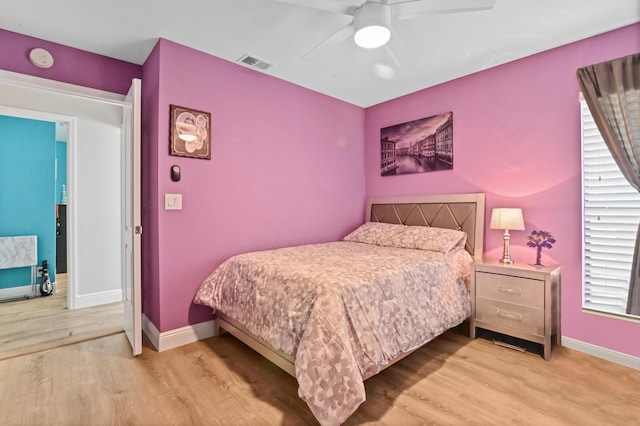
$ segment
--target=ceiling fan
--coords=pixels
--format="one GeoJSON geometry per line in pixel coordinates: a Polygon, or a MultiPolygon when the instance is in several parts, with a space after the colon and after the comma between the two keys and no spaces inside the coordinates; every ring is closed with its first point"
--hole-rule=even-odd
{"type": "Polygon", "coordinates": [[[356,44],[364,49],[372,49],[383,46],[393,37],[398,38],[391,24],[401,20],[418,18],[429,15],[458,13],[491,9],[497,0],[364,0],[274,0],[280,2],[310,8],[323,10],[352,17],[349,23],[304,54],[302,58],[309,58],[315,56],[320,52],[336,46],[352,36],[356,44]]]}

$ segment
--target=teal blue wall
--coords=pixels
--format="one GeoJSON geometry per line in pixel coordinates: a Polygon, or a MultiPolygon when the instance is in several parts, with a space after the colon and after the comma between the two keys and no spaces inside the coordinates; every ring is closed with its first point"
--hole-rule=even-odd
{"type": "Polygon", "coordinates": [[[56,174],[56,183],[55,196],[57,204],[67,204],[62,202],[62,186],[65,185],[68,189],[66,172],[67,150],[67,143],[64,141],[56,141],[56,163],[57,167],[56,174]]]}
{"type": "MultiPolygon", "coordinates": [[[[38,235],[38,263],[45,259],[49,262],[52,281],[54,281],[56,238],[55,230],[56,222],[55,158],[56,154],[55,123],[3,116],[0,117],[0,236],[38,235]]],[[[30,284],[31,268],[19,268],[15,269],[0,270],[0,289],[30,284]]]]}

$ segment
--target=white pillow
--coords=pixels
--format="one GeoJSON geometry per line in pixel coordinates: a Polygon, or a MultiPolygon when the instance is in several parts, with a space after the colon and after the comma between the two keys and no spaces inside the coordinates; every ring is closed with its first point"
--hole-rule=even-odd
{"type": "Polygon", "coordinates": [[[348,235],[344,237],[343,241],[357,242],[391,247],[400,245],[402,240],[403,231],[406,226],[399,224],[393,224],[377,222],[366,222],[348,235]]]}
{"type": "Polygon", "coordinates": [[[434,251],[443,253],[447,253],[456,248],[464,248],[467,240],[467,234],[462,231],[442,228],[422,226],[409,226],[376,222],[367,222],[342,239],[345,241],[357,242],[389,247],[417,249],[434,251]]]}
{"type": "Polygon", "coordinates": [[[409,248],[434,251],[443,253],[447,253],[456,248],[464,248],[467,240],[467,236],[466,232],[457,230],[433,227],[419,226],[407,226],[403,233],[401,244],[403,248],[409,248]]]}

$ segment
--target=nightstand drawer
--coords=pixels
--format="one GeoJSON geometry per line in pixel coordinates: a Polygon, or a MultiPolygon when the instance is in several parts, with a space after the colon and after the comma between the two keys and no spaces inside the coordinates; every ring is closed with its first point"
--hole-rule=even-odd
{"type": "Polygon", "coordinates": [[[499,274],[480,272],[477,271],[475,276],[476,284],[476,296],[523,305],[543,309],[544,307],[544,281],[499,274]]]}
{"type": "Polygon", "coordinates": [[[532,334],[540,336],[544,336],[544,309],[503,302],[496,300],[479,297],[476,300],[476,305],[475,320],[487,323],[519,330],[532,334]]]}

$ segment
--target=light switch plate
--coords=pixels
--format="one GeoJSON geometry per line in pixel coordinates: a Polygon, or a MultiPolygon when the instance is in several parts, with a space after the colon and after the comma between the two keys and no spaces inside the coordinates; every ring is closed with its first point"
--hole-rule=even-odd
{"type": "Polygon", "coordinates": [[[165,194],[165,210],[182,210],[182,194],[165,194]]]}

